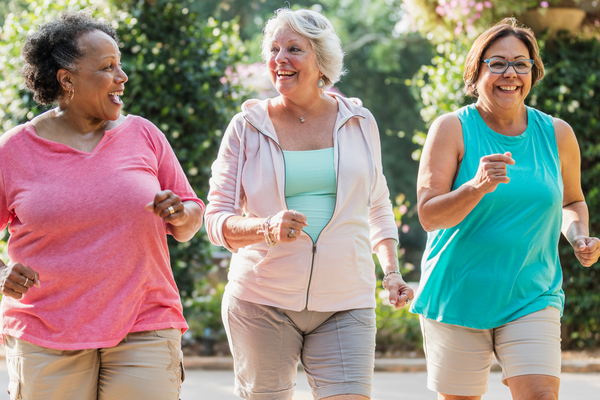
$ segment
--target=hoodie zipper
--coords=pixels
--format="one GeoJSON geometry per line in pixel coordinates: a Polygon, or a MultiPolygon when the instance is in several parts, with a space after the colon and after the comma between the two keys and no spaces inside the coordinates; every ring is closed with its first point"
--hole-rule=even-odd
{"type": "MultiPolygon", "coordinates": [[[[310,290],[314,268],[315,258],[317,251],[317,243],[323,231],[330,223],[337,207],[337,197],[339,181],[338,177],[339,171],[340,156],[338,153],[336,183],[336,191],[334,207],[330,218],[314,241],[310,235],[308,235],[313,244],[312,249],[312,256],[308,284],[306,290],[306,295],[304,309],[308,308],[310,290]]],[[[259,132],[270,139],[274,143],[278,146],[283,156],[284,166],[284,194],[283,198],[286,209],[288,209],[285,197],[286,173],[285,175],[286,168],[285,157],[283,154],[283,150],[279,143],[270,136],[265,133],[249,120],[245,118],[244,119],[259,132]]],[[[360,115],[354,114],[343,122],[336,131],[336,134],[342,129],[349,120],[355,117],[360,117],[365,118],[360,115]]],[[[338,146],[338,151],[339,153],[339,144],[338,146]]]]}

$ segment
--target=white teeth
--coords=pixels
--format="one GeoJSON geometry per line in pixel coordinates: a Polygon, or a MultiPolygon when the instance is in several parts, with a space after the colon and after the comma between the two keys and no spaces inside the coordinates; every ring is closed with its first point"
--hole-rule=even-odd
{"type": "Polygon", "coordinates": [[[500,86],[499,88],[504,91],[512,91],[517,89],[517,86],[500,86]]]}
{"type": "Polygon", "coordinates": [[[120,91],[116,92],[112,92],[108,94],[110,95],[114,95],[121,96],[123,93],[123,91],[120,91]]]}
{"type": "Polygon", "coordinates": [[[288,71],[279,71],[277,72],[278,76],[290,76],[295,74],[294,72],[288,71]]]}

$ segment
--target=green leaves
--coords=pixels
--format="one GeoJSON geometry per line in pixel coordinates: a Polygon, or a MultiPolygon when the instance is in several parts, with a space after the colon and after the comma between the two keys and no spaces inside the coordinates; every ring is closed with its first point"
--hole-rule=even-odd
{"type": "MultiPolygon", "coordinates": [[[[597,38],[585,39],[574,39],[564,36],[552,42],[546,42],[542,50],[542,56],[546,69],[546,77],[532,89],[530,97],[538,109],[568,122],[577,136],[582,156],[582,185],[589,209],[590,221],[590,234],[596,236],[600,234],[600,140],[598,134],[600,130],[600,73],[600,43],[597,38]]],[[[563,341],[565,345],[572,348],[594,346],[600,345],[600,295],[598,291],[600,284],[600,264],[585,269],[576,259],[571,246],[564,239],[559,246],[564,275],[564,289],[566,296],[563,341]]]]}

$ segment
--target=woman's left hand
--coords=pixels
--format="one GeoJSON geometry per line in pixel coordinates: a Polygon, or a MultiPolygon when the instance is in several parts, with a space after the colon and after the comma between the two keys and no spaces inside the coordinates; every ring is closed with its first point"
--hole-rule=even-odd
{"type": "Polygon", "coordinates": [[[164,220],[165,222],[174,226],[179,226],[184,225],[187,221],[188,215],[185,211],[185,207],[180,198],[170,190],[159,191],[155,196],[154,201],[149,203],[145,207],[146,209],[164,220]]]}
{"type": "Polygon", "coordinates": [[[593,264],[597,262],[600,255],[600,241],[597,237],[578,236],[573,239],[572,244],[576,256],[583,266],[588,267],[592,266],[593,264]]]}
{"type": "Polygon", "coordinates": [[[406,306],[407,306],[414,297],[414,292],[402,278],[399,274],[389,274],[385,282],[385,287],[389,292],[389,298],[390,304],[394,306],[397,310],[406,306]]]}

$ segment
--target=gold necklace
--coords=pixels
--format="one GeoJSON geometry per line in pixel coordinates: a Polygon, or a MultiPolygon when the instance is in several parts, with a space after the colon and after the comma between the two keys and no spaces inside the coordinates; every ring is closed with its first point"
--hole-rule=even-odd
{"type": "Polygon", "coordinates": [[[321,96],[321,100],[303,117],[299,117],[289,110],[285,105],[283,101],[282,100],[282,104],[287,111],[295,117],[299,119],[301,123],[304,123],[305,122],[305,118],[309,116],[323,100],[325,96],[321,96]]]}

